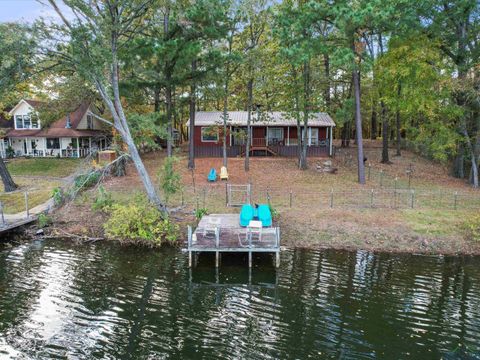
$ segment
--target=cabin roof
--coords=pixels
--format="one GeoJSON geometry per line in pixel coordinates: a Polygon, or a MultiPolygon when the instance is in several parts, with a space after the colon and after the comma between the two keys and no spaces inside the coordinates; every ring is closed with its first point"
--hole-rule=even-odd
{"type": "MultiPolygon", "coordinates": [[[[272,112],[262,112],[259,119],[257,119],[257,112],[252,112],[251,126],[296,126],[297,122],[295,118],[284,112],[276,111],[272,112]]],[[[217,111],[200,111],[195,113],[195,126],[206,126],[219,125],[223,123],[223,112],[217,111]]],[[[317,112],[311,114],[308,120],[308,126],[329,127],[335,127],[335,122],[327,113],[317,112]]],[[[247,121],[248,111],[228,111],[228,125],[247,126],[247,121]]],[[[189,125],[189,121],[187,121],[187,126],[189,125]]]]}

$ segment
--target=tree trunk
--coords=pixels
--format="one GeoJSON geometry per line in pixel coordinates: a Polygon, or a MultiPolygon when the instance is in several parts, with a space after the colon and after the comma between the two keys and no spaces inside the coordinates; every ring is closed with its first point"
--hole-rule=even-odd
{"type": "Polygon", "coordinates": [[[249,171],[250,144],[251,138],[250,133],[251,135],[251,117],[253,98],[253,78],[250,78],[247,85],[248,98],[247,105],[247,140],[246,144],[245,161],[244,167],[247,172],[249,171]]]}
{"type": "Polygon", "coordinates": [[[400,112],[397,108],[396,115],[396,156],[401,156],[401,119],[400,112]]]}
{"type": "Polygon", "coordinates": [[[371,140],[376,140],[377,138],[377,131],[378,133],[377,126],[377,110],[376,101],[374,100],[372,105],[371,122],[371,131],[370,136],[371,140]]]}
{"type": "Polygon", "coordinates": [[[325,53],[324,58],[324,62],[325,78],[326,86],[324,91],[325,103],[327,111],[328,112],[330,112],[331,103],[330,84],[330,62],[329,55],[325,53]]]}
{"type": "Polygon", "coordinates": [[[11,192],[17,189],[17,186],[13,180],[5,164],[4,160],[0,156],[0,176],[2,180],[4,187],[4,191],[7,192],[11,192]]]}
{"type": "Polygon", "coordinates": [[[310,105],[310,65],[308,61],[305,61],[303,66],[304,94],[303,126],[304,130],[302,138],[300,159],[299,166],[300,170],[305,170],[308,168],[307,157],[308,135],[308,124],[310,105]]]}
{"type": "Polygon", "coordinates": [[[228,81],[226,78],[224,86],[224,92],[223,111],[223,137],[222,135],[223,143],[223,166],[227,167],[227,132],[228,110],[228,81]]]}
{"type": "MultiPolygon", "coordinates": [[[[167,129],[167,156],[170,157],[172,156],[173,127],[172,124],[172,95],[171,72],[168,62],[165,66],[165,74],[166,84],[165,91],[166,107],[167,129]]],[[[167,11],[164,17],[164,33],[167,37],[169,30],[169,11],[167,11]]]]}
{"type": "Polygon", "coordinates": [[[385,105],[382,100],[381,104],[382,124],[382,158],[381,163],[388,164],[390,163],[389,156],[388,145],[389,147],[389,127],[388,120],[386,114],[386,109],[385,105]]]}
{"type": "MultiPolygon", "coordinates": [[[[357,64],[355,62],[353,72],[353,78],[355,101],[355,120],[356,132],[357,152],[358,174],[358,182],[361,184],[365,184],[365,169],[364,160],[363,141],[362,126],[361,107],[360,78],[360,74],[357,68],[357,64]]],[[[352,51],[356,54],[354,39],[352,35],[352,41],[351,43],[352,51]]]]}
{"type": "MultiPolygon", "coordinates": [[[[190,91],[189,115],[190,124],[189,129],[189,154],[188,169],[195,169],[195,147],[194,143],[195,121],[195,109],[196,103],[195,105],[196,89],[195,78],[196,77],[192,76],[190,91]]],[[[196,60],[192,60],[191,69],[193,76],[196,70],[196,60]]]]}

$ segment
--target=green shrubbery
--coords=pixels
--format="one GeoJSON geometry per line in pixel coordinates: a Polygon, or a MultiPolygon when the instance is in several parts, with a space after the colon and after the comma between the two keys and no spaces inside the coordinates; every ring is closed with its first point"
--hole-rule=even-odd
{"type": "Polygon", "coordinates": [[[44,213],[40,213],[37,220],[37,224],[39,228],[44,228],[48,226],[52,223],[52,221],[51,217],[44,213]]]}
{"type": "Polygon", "coordinates": [[[154,246],[158,246],[165,242],[171,244],[175,243],[178,238],[179,227],[161,214],[159,210],[152,206],[144,196],[140,196],[128,204],[121,204],[115,203],[109,207],[110,213],[110,218],[104,225],[105,232],[106,236],[123,242],[130,241],[143,243],[154,246]]]}
{"type": "Polygon", "coordinates": [[[468,218],[463,224],[463,229],[465,233],[466,238],[469,240],[473,241],[480,242],[480,214],[476,214],[468,218]]]}
{"type": "Polygon", "coordinates": [[[105,189],[101,184],[98,189],[98,192],[94,199],[92,206],[92,209],[96,211],[107,211],[113,204],[113,200],[111,194],[105,190],[105,189]]]}
{"type": "Polygon", "coordinates": [[[76,190],[80,190],[87,189],[94,186],[95,185],[99,182],[100,178],[100,172],[96,171],[92,171],[92,172],[84,174],[79,175],[75,178],[74,183],[74,187],[76,190]]]}
{"type": "Polygon", "coordinates": [[[178,159],[174,157],[170,157],[165,159],[163,166],[161,170],[158,175],[160,186],[165,198],[165,202],[167,205],[171,196],[172,196],[182,189],[181,177],[179,173],[175,171],[174,166],[178,159]]]}

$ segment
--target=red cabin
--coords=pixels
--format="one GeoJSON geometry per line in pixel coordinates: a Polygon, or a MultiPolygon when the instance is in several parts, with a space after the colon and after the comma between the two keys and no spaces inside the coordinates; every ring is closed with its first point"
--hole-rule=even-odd
{"type": "MultiPolygon", "coordinates": [[[[264,155],[297,156],[300,143],[305,130],[303,120],[300,129],[300,140],[296,120],[284,112],[264,112],[259,115],[252,112],[251,121],[250,151],[252,155],[264,155]]],[[[223,112],[214,111],[210,112],[195,112],[195,126],[193,139],[195,146],[195,156],[200,157],[221,157],[223,144],[223,112]]],[[[331,117],[325,113],[312,113],[309,117],[306,129],[307,156],[328,156],[333,154],[333,148],[332,143],[335,124],[331,117]]],[[[228,157],[245,156],[247,133],[247,121],[248,111],[233,111],[228,113],[226,144],[228,157]]],[[[191,125],[187,121],[187,126],[191,125]]]]}

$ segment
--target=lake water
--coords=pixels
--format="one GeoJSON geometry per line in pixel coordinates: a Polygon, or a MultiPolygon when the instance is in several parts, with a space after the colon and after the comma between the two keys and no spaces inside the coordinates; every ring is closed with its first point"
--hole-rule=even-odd
{"type": "Polygon", "coordinates": [[[282,253],[281,269],[274,269],[268,256],[253,259],[255,266],[250,273],[242,256],[226,256],[218,273],[213,266],[213,258],[201,255],[199,265],[191,271],[187,268],[186,255],[175,249],[153,250],[98,243],[91,245],[75,245],[67,241],[51,240],[6,245],[0,243],[0,358],[38,359],[49,358],[88,359],[320,359],[324,358],[347,359],[377,358],[390,359],[480,359],[480,258],[376,254],[361,252],[289,250],[282,253]]]}

